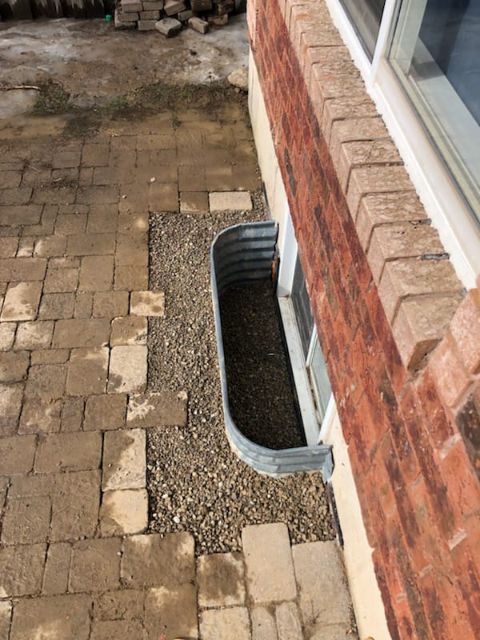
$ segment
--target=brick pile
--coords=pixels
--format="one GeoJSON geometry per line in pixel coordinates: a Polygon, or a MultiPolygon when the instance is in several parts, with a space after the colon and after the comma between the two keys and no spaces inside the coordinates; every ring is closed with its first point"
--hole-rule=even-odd
{"type": "Polygon", "coordinates": [[[178,34],[185,27],[189,27],[202,34],[207,33],[210,27],[221,27],[227,25],[230,15],[244,9],[245,3],[240,0],[118,0],[115,12],[115,27],[121,29],[137,29],[141,31],[157,30],[166,37],[171,37],[178,34]]]}

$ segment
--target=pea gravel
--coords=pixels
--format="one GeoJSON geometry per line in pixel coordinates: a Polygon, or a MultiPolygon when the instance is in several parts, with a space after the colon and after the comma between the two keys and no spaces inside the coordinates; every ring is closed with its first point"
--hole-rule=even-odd
{"type": "MultiPolygon", "coordinates": [[[[256,195],[254,212],[247,213],[197,214],[153,214],[150,221],[150,288],[165,291],[166,318],[152,318],[149,322],[149,390],[156,391],[167,389],[175,391],[186,390],[189,397],[187,426],[183,428],[157,428],[148,431],[147,460],[147,483],[150,501],[149,531],[163,533],[179,531],[190,531],[196,539],[196,553],[201,554],[239,550],[241,529],[246,525],[281,521],[287,523],[293,543],[332,539],[334,534],[328,501],[320,474],[300,474],[279,479],[261,476],[238,459],[229,447],[224,427],[211,298],[209,252],[212,240],[221,229],[236,223],[263,217],[262,199],[256,195]]],[[[251,403],[258,402],[259,398],[251,397],[251,403]]]]}

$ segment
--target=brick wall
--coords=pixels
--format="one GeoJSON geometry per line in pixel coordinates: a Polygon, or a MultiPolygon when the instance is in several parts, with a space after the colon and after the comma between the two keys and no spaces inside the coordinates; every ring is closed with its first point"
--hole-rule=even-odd
{"type": "Polygon", "coordinates": [[[464,291],[413,187],[401,159],[371,101],[322,0],[249,0],[248,15],[251,44],[260,79],[275,147],[286,190],[317,325],[345,435],[382,597],[392,638],[473,640],[480,637],[480,290],[464,291]]]}

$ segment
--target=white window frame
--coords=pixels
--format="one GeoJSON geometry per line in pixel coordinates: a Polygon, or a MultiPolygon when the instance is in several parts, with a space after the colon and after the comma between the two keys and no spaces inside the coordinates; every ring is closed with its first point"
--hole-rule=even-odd
{"type": "Polygon", "coordinates": [[[325,435],[328,431],[335,412],[335,402],[331,393],[323,418],[318,414],[308,368],[311,362],[315,342],[318,338],[315,324],[311,335],[307,358],[305,358],[291,295],[298,252],[298,246],[288,206],[286,204],[283,218],[284,230],[279,249],[281,259],[277,287],[277,297],[289,355],[301,415],[307,444],[311,447],[324,441],[325,435]]]}
{"type": "MultiPolygon", "coordinates": [[[[406,168],[432,222],[438,231],[458,276],[466,288],[473,288],[480,273],[480,226],[476,220],[438,150],[429,138],[419,117],[387,59],[391,31],[399,0],[386,0],[382,21],[372,62],[368,57],[342,5],[340,0],[325,0],[332,18],[363,77],[368,92],[372,98],[401,154],[406,168]]],[[[418,0],[419,4],[426,0],[418,0]]]]}

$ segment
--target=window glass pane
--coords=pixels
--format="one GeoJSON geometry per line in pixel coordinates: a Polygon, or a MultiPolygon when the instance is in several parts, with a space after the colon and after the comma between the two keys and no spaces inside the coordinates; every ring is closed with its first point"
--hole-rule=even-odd
{"type": "Polygon", "coordinates": [[[429,133],[441,152],[469,203],[478,216],[480,212],[480,0],[404,0],[401,5],[390,54],[390,61],[420,115],[429,133]]]}
{"type": "Polygon", "coordinates": [[[373,57],[383,12],[385,4],[385,0],[341,0],[342,3],[349,16],[354,27],[361,40],[364,47],[371,58],[373,57]]]}
{"type": "Polygon", "coordinates": [[[305,359],[307,356],[314,322],[307,290],[299,256],[297,256],[294,275],[292,291],[291,296],[301,340],[305,359]]]}

